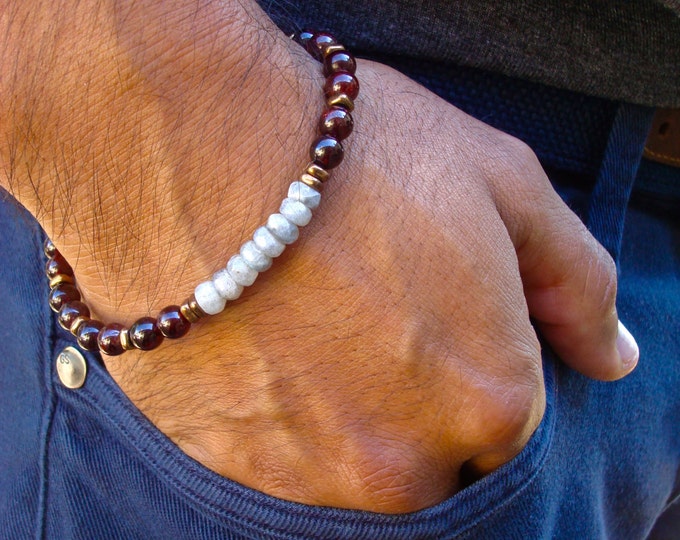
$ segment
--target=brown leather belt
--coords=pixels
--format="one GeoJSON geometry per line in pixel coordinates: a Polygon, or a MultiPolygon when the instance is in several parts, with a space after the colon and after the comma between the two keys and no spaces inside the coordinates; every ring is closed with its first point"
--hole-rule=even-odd
{"type": "Polygon", "coordinates": [[[654,117],[651,129],[644,148],[644,155],[647,159],[675,167],[680,167],[680,109],[658,109],[654,117]]]}

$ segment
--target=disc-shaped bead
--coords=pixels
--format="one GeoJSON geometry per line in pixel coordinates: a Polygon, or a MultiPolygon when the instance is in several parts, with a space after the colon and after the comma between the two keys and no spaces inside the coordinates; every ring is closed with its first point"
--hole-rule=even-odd
{"type": "Polygon", "coordinates": [[[122,345],[120,337],[121,332],[125,329],[122,324],[115,323],[111,323],[104,326],[99,333],[97,339],[100,352],[109,356],[116,356],[122,354],[125,350],[122,345]]]}
{"type": "Polygon", "coordinates": [[[227,300],[235,300],[239,298],[243,290],[243,286],[236,283],[225,267],[215,273],[212,278],[213,283],[220,296],[227,300]]]}
{"type": "Polygon", "coordinates": [[[311,148],[310,154],[312,161],[325,169],[331,169],[340,164],[343,158],[343,148],[340,142],[336,138],[325,135],[315,141],[311,148]]]}
{"type": "Polygon", "coordinates": [[[285,198],[282,202],[279,211],[288,220],[299,227],[306,226],[310,221],[312,217],[312,213],[310,209],[302,203],[292,198],[285,198]]]}
{"type": "Polygon", "coordinates": [[[171,305],[166,307],[160,311],[157,317],[157,326],[164,337],[171,339],[175,339],[183,337],[189,331],[191,324],[182,314],[179,306],[175,305],[171,305]]]}
{"type": "Polygon", "coordinates": [[[343,108],[337,107],[332,107],[323,113],[320,120],[319,129],[320,133],[324,135],[328,135],[338,140],[342,140],[348,137],[351,133],[353,129],[353,119],[350,113],[343,108]]]}
{"type": "Polygon", "coordinates": [[[214,315],[223,311],[226,304],[226,299],[221,296],[216,289],[215,284],[211,281],[206,281],[201,283],[195,288],[194,295],[196,301],[199,307],[208,315],[214,315]]]}
{"type": "Polygon", "coordinates": [[[163,341],[163,335],[158,327],[156,319],[152,317],[142,317],[133,323],[130,327],[128,332],[131,343],[137,348],[141,350],[152,350],[158,347],[163,341]]]}
{"type": "Polygon", "coordinates": [[[290,244],[294,242],[298,239],[299,233],[298,227],[289,221],[286,217],[279,213],[276,213],[269,216],[266,227],[275,237],[285,244],[290,244]]]}
{"type": "Polygon", "coordinates": [[[348,96],[353,100],[356,99],[359,93],[359,83],[355,76],[352,73],[341,71],[328,76],[324,85],[324,93],[326,98],[339,94],[344,94],[348,96]]]}
{"type": "Polygon", "coordinates": [[[268,270],[272,264],[272,258],[261,251],[257,246],[253,240],[245,242],[240,250],[240,254],[244,261],[254,270],[258,272],[262,272],[268,270]]]}
{"type": "Polygon", "coordinates": [[[231,257],[227,265],[227,270],[236,283],[242,286],[248,286],[252,285],[258,276],[258,272],[248,265],[240,254],[231,257]]]}
{"type": "Polygon", "coordinates": [[[267,255],[271,257],[278,257],[285,249],[285,244],[277,238],[268,230],[266,226],[257,228],[253,235],[253,240],[258,248],[267,255]]]}
{"type": "Polygon", "coordinates": [[[311,210],[315,209],[319,206],[321,199],[321,194],[317,191],[301,181],[296,181],[291,183],[288,190],[288,197],[301,202],[311,210]]]}
{"type": "Polygon", "coordinates": [[[76,336],[79,346],[85,350],[95,352],[98,350],[98,336],[104,325],[101,321],[90,319],[79,326],[76,336]]]}

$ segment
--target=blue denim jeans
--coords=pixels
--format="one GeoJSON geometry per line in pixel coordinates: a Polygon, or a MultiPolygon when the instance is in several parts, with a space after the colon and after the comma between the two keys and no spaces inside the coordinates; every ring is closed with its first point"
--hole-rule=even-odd
{"type": "Polygon", "coordinates": [[[597,538],[645,538],[656,525],[655,538],[672,538],[680,535],[678,510],[680,447],[680,171],[639,160],[652,111],[572,94],[467,69],[400,66],[470,113],[527,141],[535,149],[562,195],[617,259],[619,279],[618,309],[622,320],[636,337],[641,350],[640,364],[632,375],[616,383],[595,382],[567,368],[546,349],[544,359],[547,406],[544,419],[524,450],[511,462],[435,507],[405,515],[388,515],[309,506],[279,500],[220,477],[185,455],[135,408],[108,375],[97,355],[86,354],[89,370],[85,386],[75,391],[63,387],[55,372],[55,357],[74,340],[59,328],[46,302],[47,281],[43,274],[42,232],[36,222],[6,196],[0,203],[0,297],[0,538],[164,539],[279,538],[357,539],[478,538],[482,539],[597,538]]]}

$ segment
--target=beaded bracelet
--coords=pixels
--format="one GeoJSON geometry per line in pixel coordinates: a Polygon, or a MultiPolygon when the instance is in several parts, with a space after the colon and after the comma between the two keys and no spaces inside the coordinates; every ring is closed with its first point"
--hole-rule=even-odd
{"type": "Polygon", "coordinates": [[[270,215],[265,225],[258,228],[251,239],[242,245],[239,253],[231,257],[226,267],[215,273],[211,279],[199,284],[190,298],[180,305],[171,305],[161,310],[156,317],[142,317],[127,328],[117,323],[106,324],[90,317],[90,310],[81,300],[81,295],[76,286],[72,268],[48,238],[43,249],[48,259],[46,270],[50,288],[49,305],[58,315],[59,324],[74,335],[82,349],[114,356],[133,349],[150,350],[157,348],[165,338],[174,339],[184,336],[199,319],[222,312],[227,302],[238,299],[244,288],[253,284],[259,273],[269,269],[272,259],[281,255],[286,246],[296,241],[300,227],[307,225],[320,202],[320,189],[329,177],[329,170],[339,165],[343,157],[342,140],[351,134],[353,127],[352,111],[359,92],[359,83],[355,76],[356,62],[353,56],[327,32],[306,32],[299,33],[298,40],[312,56],[323,63],[323,73],[326,78],[323,90],[328,106],[321,116],[319,124],[319,136],[310,149],[311,161],[300,178],[292,183],[277,213],[270,215]]]}

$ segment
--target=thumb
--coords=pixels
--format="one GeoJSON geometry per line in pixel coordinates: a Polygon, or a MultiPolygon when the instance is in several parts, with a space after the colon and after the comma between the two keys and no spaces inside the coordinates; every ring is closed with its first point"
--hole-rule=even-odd
{"type": "Polygon", "coordinates": [[[497,205],[515,246],[526,299],[530,313],[544,337],[563,361],[586,376],[601,380],[614,380],[624,376],[634,369],[639,357],[639,349],[633,337],[618,319],[615,305],[617,286],[616,266],[608,253],[588,231],[581,221],[561,200],[536,162],[537,167],[532,169],[533,174],[524,175],[520,189],[504,189],[505,197],[496,197],[497,205]]]}

